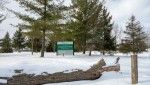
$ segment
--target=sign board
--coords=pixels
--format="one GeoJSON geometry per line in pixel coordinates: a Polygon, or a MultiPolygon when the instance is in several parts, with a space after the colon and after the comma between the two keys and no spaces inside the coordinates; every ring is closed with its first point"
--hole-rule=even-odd
{"type": "Polygon", "coordinates": [[[56,48],[57,52],[57,55],[74,55],[74,42],[72,41],[65,41],[61,42],[57,42],[56,48]]]}

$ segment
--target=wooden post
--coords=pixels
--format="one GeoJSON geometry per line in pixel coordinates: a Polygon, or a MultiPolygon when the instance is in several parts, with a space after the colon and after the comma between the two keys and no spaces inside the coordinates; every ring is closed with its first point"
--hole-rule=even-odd
{"type": "Polygon", "coordinates": [[[137,55],[131,55],[131,74],[132,80],[132,84],[137,84],[138,82],[138,62],[137,55]]]}

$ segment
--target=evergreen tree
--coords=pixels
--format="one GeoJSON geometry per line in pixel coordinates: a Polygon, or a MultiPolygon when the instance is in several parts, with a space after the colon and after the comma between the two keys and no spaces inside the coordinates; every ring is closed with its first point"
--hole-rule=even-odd
{"type": "Polygon", "coordinates": [[[104,54],[106,50],[107,51],[114,51],[116,48],[116,40],[114,36],[112,36],[113,23],[112,22],[112,17],[105,7],[104,8],[104,3],[99,1],[100,0],[72,0],[72,2],[74,9],[72,13],[73,13],[71,17],[73,19],[71,25],[70,24],[71,32],[73,32],[74,38],[75,41],[78,46],[78,49],[81,49],[84,54],[86,49],[88,46],[88,50],[90,50],[90,51],[96,47],[99,51],[103,51],[104,54]]]}
{"type": "Polygon", "coordinates": [[[75,7],[72,13],[73,13],[71,18],[73,19],[71,24],[72,24],[71,28],[72,28],[74,35],[73,33],[75,40],[76,44],[79,46],[76,46],[84,52],[82,53],[85,53],[87,45],[87,43],[91,37],[91,30],[93,29],[96,22],[95,22],[97,18],[97,12],[99,13],[101,9],[100,8],[102,7],[100,7],[102,3],[99,2],[99,0],[72,0],[73,7],[75,7]]]}
{"type": "MultiPolygon", "coordinates": [[[[46,38],[45,40],[45,38],[48,32],[49,32],[53,33],[55,29],[57,29],[59,22],[60,19],[62,18],[60,10],[62,5],[62,2],[60,2],[52,0],[16,0],[24,9],[25,7],[26,12],[30,12],[28,13],[33,14],[38,17],[36,17],[36,18],[32,16],[23,14],[16,12],[13,11],[19,18],[25,22],[27,23],[22,23],[17,26],[20,26],[27,29],[28,30],[30,30],[29,33],[32,33],[32,29],[33,27],[31,26],[36,24],[37,25],[36,27],[38,28],[36,28],[39,32],[37,33],[42,33],[41,38],[42,42],[41,57],[44,57],[45,45],[46,38]]],[[[32,35],[31,38],[33,38],[37,35],[32,35]]]]}
{"type": "Polygon", "coordinates": [[[13,46],[15,49],[16,50],[19,52],[21,52],[19,51],[25,47],[25,41],[24,37],[22,33],[22,31],[19,27],[19,30],[16,31],[13,38],[13,46]]]}
{"type": "Polygon", "coordinates": [[[42,37],[42,31],[41,33],[40,29],[37,28],[39,28],[41,24],[40,23],[36,21],[37,22],[32,23],[30,28],[29,29],[31,30],[23,33],[27,36],[28,39],[27,44],[30,49],[32,49],[32,56],[34,52],[39,52],[40,49],[41,51],[41,47],[42,41],[41,43],[42,39],[41,41],[42,37]],[[38,43],[38,44],[37,45],[37,43],[38,43]]]}
{"type": "Polygon", "coordinates": [[[42,46],[42,42],[41,42],[40,38],[35,38],[32,40],[33,39],[28,39],[26,43],[26,46],[31,49],[32,49],[32,55],[33,53],[34,52],[40,52],[42,46]]]}
{"type": "Polygon", "coordinates": [[[95,35],[94,41],[95,39],[97,49],[103,52],[104,55],[106,50],[106,52],[111,51],[115,51],[116,47],[116,38],[112,36],[112,33],[111,35],[113,28],[112,17],[105,7],[103,7],[102,10],[99,15],[97,22],[97,26],[95,30],[94,37],[95,35]]]}
{"type": "Polygon", "coordinates": [[[11,40],[9,36],[9,35],[8,31],[2,41],[2,45],[1,52],[4,53],[12,53],[13,52],[11,44],[11,40]]]}
{"type": "Polygon", "coordinates": [[[120,46],[120,51],[123,52],[127,53],[132,52],[133,54],[140,53],[144,51],[146,51],[147,47],[147,45],[145,41],[146,39],[146,35],[144,31],[143,32],[143,27],[141,26],[139,21],[136,20],[135,16],[131,16],[131,18],[130,18],[128,23],[126,27],[126,31],[124,32],[126,35],[126,36],[121,45],[120,46]]]}

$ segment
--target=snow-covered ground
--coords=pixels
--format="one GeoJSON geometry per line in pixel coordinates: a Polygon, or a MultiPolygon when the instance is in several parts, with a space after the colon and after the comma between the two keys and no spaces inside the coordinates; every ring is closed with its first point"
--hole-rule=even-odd
{"type": "MultiPolygon", "coordinates": [[[[37,74],[41,74],[42,72],[46,72],[51,73],[63,71],[67,70],[72,71],[72,69],[81,69],[85,70],[89,68],[95,63],[101,59],[104,58],[105,62],[106,60],[107,65],[111,65],[114,64],[116,58],[119,57],[120,57],[121,72],[107,72],[103,73],[102,77],[96,80],[88,81],[82,81],[68,82],[52,84],[45,84],[48,85],[131,85],[131,75],[130,77],[131,71],[131,61],[130,63],[131,60],[129,55],[118,53],[113,56],[103,56],[101,55],[97,52],[93,52],[93,54],[92,56],[88,56],[88,54],[82,55],[84,54],[78,53],[76,53],[75,56],[68,56],[70,55],[62,56],[56,56],[56,54],[54,53],[46,53],[44,58],[40,58],[40,53],[36,53],[33,55],[30,54],[32,53],[26,52],[22,53],[16,53],[4,54],[0,54],[0,77],[10,77],[14,75],[15,74],[14,71],[16,69],[24,69],[24,71],[22,72],[31,74],[33,73],[37,74]]],[[[148,53],[139,54],[138,60],[139,62],[139,84],[137,85],[150,85],[150,53],[146,52],[148,53]]],[[[1,80],[0,80],[0,84],[1,82],[3,83],[7,81],[1,80]]]]}

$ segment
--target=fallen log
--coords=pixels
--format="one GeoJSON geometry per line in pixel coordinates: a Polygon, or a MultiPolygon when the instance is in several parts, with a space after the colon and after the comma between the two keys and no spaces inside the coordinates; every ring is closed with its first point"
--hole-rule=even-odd
{"type": "Polygon", "coordinates": [[[5,83],[0,83],[0,85],[8,85],[5,83]]]}
{"type": "Polygon", "coordinates": [[[103,72],[106,71],[106,72],[113,71],[118,71],[120,70],[120,66],[121,65],[117,64],[113,66],[110,66],[106,67],[106,64],[104,60],[102,58],[98,63],[94,65],[89,69],[85,71],[81,70],[74,71],[69,73],[63,72],[59,72],[52,74],[50,74],[46,73],[45,75],[41,75],[27,74],[22,74],[11,77],[13,78],[8,79],[8,85],[39,85],[51,83],[69,82],[73,81],[88,80],[93,80],[97,79],[101,77],[103,72]]]}
{"type": "Polygon", "coordinates": [[[117,64],[113,66],[103,67],[103,73],[104,71],[107,72],[114,71],[119,72],[120,70],[120,64],[117,64]]]}
{"type": "Polygon", "coordinates": [[[0,77],[0,79],[8,80],[10,77],[0,77]]]}

